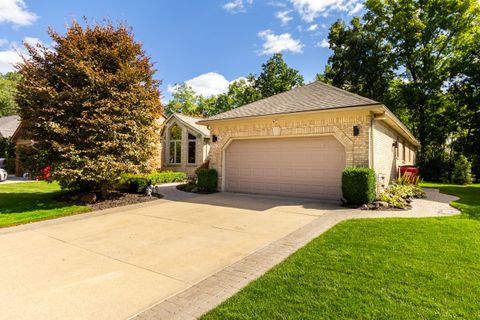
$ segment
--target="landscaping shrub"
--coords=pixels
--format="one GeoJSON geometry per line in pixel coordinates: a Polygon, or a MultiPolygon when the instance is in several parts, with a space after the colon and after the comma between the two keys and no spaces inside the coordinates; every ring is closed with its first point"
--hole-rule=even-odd
{"type": "Polygon", "coordinates": [[[417,184],[401,184],[396,182],[403,180],[396,179],[393,184],[388,187],[381,193],[377,196],[377,200],[382,201],[388,203],[392,207],[403,209],[409,206],[412,198],[424,198],[426,195],[422,188],[417,184]]]}
{"type": "Polygon", "coordinates": [[[348,203],[356,205],[366,204],[370,203],[375,200],[376,192],[376,181],[374,169],[366,168],[349,167],[344,170],[342,174],[342,192],[343,196],[348,203]]]}
{"type": "Polygon", "coordinates": [[[120,180],[119,189],[127,190],[133,193],[144,193],[149,184],[155,185],[158,184],[176,182],[180,182],[185,180],[187,176],[185,172],[163,171],[165,172],[155,172],[148,174],[123,174],[120,180]]]}
{"type": "Polygon", "coordinates": [[[214,192],[217,190],[218,176],[217,171],[214,169],[200,169],[197,173],[197,184],[200,190],[206,191],[209,192],[214,192]]]}
{"type": "Polygon", "coordinates": [[[461,185],[469,184],[473,183],[474,178],[471,172],[471,163],[467,158],[466,156],[462,155],[461,155],[456,158],[452,175],[452,182],[458,184],[463,184],[461,185]]]}

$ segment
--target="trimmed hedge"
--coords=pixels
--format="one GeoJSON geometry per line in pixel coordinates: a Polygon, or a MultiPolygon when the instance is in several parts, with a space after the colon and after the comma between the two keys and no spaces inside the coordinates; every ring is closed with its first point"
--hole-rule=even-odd
{"type": "Polygon", "coordinates": [[[369,168],[347,167],[342,174],[342,193],[344,198],[349,204],[358,205],[367,204],[373,202],[376,196],[376,179],[374,170],[369,168]]]}
{"type": "Polygon", "coordinates": [[[218,175],[216,170],[214,169],[210,169],[202,168],[197,171],[197,184],[199,188],[200,189],[204,191],[210,192],[214,192],[217,191],[218,175]]]}
{"type": "Polygon", "coordinates": [[[165,172],[156,172],[148,174],[123,174],[120,181],[120,189],[127,190],[133,193],[144,193],[149,184],[155,185],[165,183],[177,182],[181,182],[185,180],[188,175],[184,172],[163,171],[165,172]]]}

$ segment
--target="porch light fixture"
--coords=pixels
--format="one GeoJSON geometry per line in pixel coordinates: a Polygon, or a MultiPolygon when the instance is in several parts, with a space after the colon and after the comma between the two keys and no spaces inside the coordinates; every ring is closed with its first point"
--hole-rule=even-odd
{"type": "Polygon", "coordinates": [[[360,127],[358,126],[353,126],[353,136],[358,136],[360,133],[360,127]]]}

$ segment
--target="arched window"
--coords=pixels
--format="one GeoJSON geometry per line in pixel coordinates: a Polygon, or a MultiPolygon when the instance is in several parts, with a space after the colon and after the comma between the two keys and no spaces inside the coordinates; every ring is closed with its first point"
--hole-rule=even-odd
{"type": "Polygon", "coordinates": [[[188,164],[196,164],[196,136],[193,135],[189,133],[188,136],[188,164]]]}
{"type": "Polygon", "coordinates": [[[169,149],[170,154],[169,161],[170,164],[180,164],[181,162],[181,149],[182,129],[176,124],[174,124],[170,129],[169,133],[170,147],[170,151],[169,149]]]}

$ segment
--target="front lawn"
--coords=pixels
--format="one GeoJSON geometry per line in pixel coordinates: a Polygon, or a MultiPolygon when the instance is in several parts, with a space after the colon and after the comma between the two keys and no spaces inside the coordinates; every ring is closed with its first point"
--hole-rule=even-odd
{"type": "Polygon", "coordinates": [[[63,216],[90,211],[90,207],[73,205],[59,201],[56,199],[60,193],[60,188],[57,183],[35,182],[29,182],[25,183],[5,184],[0,185],[0,227],[4,227],[63,216]]]}
{"type": "Polygon", "coordinates": [[[342,223],[312,241],[269,272],[218,307],[202,317],[203,320],[220,319],[480,319],[480,221],[469,217],[480,217],[480,185],[466,187],[441,185],[442,190],[462,197],[454,204],[469,215],[442,218],[350,220],[342,223]]]}

